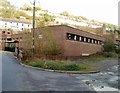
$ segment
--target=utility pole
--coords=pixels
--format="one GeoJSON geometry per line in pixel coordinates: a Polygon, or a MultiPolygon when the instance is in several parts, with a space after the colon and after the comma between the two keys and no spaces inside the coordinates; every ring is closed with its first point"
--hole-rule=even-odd
{"type": "Polygon", "coordinates": [[[35,49],[34,43],[34,39],[36,38],[34,38],[35,26],[35,0],[34,0],[33,7],[33,25],[32,38],[32,57],[34,57],[34,47],[35,49]]]}

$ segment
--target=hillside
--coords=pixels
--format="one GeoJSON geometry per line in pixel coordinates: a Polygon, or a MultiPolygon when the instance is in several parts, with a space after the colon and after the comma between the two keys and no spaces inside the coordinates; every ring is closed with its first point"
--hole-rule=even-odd
{"type": "MultiPolygon", "coordinates": [[[[120,28],[118,26],[108,23],[98,22],[100,21],[94,20],[90,20],[87,18],[83,16],[78,16],[70,14],[66,11],[62,11],[64,12],[58,14],[52,13],[37,6],[36,9],[36,22],[37,24],[35,25],[39,25],[39,21],[41,21],[41,20],[45,22],[45,24],[50,25],[56,25],[65,24],[73,26],[82,30],[91,32],[92,33],[99,34],[97,29],[95,28],[101,28],[103,24],[105,24],[107,29],[107,33],[113,33],[120,34],[120,28]]],[[[0,17],[3,18],[8,19],[12,19],[21,21],[32,22],[32,7],[30,7],[30,6],[26,4],[22,7],[19,10],[17,7],[13,6],[8,2],[6,0],[2,0],[0,3],[0,12],[1,10],[0,17]]]]}

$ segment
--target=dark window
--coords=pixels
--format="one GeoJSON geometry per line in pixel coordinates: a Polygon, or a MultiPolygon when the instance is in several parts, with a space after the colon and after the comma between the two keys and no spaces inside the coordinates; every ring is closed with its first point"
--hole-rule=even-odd
{"type": "Polygon", "coordinates": [[[85,37],[81,36],[81,41],[84,42],[84,38],[85,37]]]}
{"type": "Polygon", "coordinates": [[[92,39],[90,37],[90,43],[92,43],[92,39]]]}
{"type": "Polygon", "coordinates": [[[22,39],[22,37],[19,38],[22,39]]]}
{"type": "Polygon", "coordinates": [[[7,38],[8,42],[9,41],[13,40],[11,38],[7,38]]]}
{"type": "Polygon", "coordinates": [[[102,45],[102,41],[100,41],[100,45],[102,45]]]}
{"type": "Polygon", "coordinates": [[[70,40],[78,41],[90,43],[97,44],[102,44],[102,41],[90,38],[78,35],[69,33],[67,33],[67,39],[70,40]]]}
{"type": "Polygon", "coordinates": [[[94,43],[96,44],[97,43],[95,39],[94,43]]]}
{"type": "Polygon", "coordinates": [[[93,39],[93,43],[95,44],[95,39],[93,39]]]}
{"type": "Polygon", "coordinates": [[[6,32],[9,34],[10,34],[10,32],[6,32]]]}
{"type": "Polygon", "coordinates": [[[71,40],[71,34],[69,33],[67,33],[67,39],[70,40],[71,40]]]}
{"type": "Polygon", "coordinates": [[[98,44],[98,40],[96,40],[96,44],[98,44]]]}
{"type": "Polygon", "coordinates": [[[86,41],[87,43],[89,39],[86,37],[86,41]]]}
{"type": "Polygon", "coordinates": [[[71,40],[74,40],[75,35],[73,34],[71,34],[71,40]]]}
{"type": "Polygon", "coordinates": [[[76,41],[79,41],[80,36],[78,35],[76,35],[76,41]]]}
{"type": "Polygon", "coordinates": [[[22,26],[24,25],[23,23],[22,26]]]}
{"type": "Polygon", "coordinates": [[[2,31],[2,33],[5,33],[5,31],[2,31]]]}

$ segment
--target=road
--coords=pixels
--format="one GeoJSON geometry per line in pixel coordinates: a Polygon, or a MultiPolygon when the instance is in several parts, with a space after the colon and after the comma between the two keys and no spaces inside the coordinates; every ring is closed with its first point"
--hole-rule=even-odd
{"type": "Polygon", "coordinates": [[[30,69],[32,68],[22,66],[20,65],[18,60],[15,58],[6,54],[2,54],[2,91],[95,91],[91,93],[96,93],[96,91],[112,91],[111,93],[113,93],[113,91],[116,91],[116,93],[118,93],[117,91],[118,86],[118,66],[114,66],[107,70],[106,71],[95,74],[70,74],[51,72],[43,71],[35,69],[30,69]]]}

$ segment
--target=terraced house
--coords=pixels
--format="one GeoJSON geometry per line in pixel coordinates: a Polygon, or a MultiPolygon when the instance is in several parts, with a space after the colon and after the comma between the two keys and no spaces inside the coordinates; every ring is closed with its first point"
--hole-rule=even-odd
{"type": "Polygon", "coordinates": [[[25,29],[31,29],[32,27],[32,23],[28,22],[20,21],[16,20],[4,19],[0,18],[0,28],[5,29],[10,29],[14,31],[23,31],[25,29]]]}

